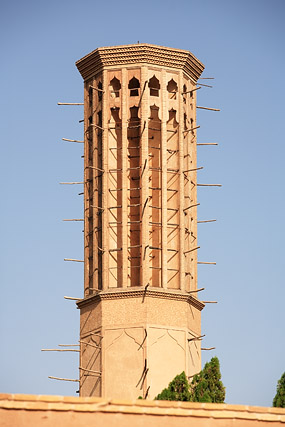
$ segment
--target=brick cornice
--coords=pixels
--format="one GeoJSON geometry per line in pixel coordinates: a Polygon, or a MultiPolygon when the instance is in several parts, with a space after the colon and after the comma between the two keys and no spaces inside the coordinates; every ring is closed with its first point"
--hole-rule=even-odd
{"type": "Polygon", "coordinates": [[[189,51],[165,47],[149,44],[136,44],[132,45],[128,45],[108,47],[100,47],[85,56],[76,62],[76,65],[84,80],[85,80],[99,73],[105,67],[116,67],[124,65],[143,64],[155,65],[172,69],[181,69],[195,82],[197,81],[204,69],[204,65],[189,51]]]}
{"type": "Polygon", "coordinates": [[[132,289],[122,288],[113,289],[111,290],[101,291],[94,295],[85,298],[77,302],[78,308],[81,308],[87,305],[104,300],[116,299],[137,298],[156,298],[180,301],[186,302],[201,311],[205,305],[200,301],[188,293],[180,291],[159,289],[155,288],[150,288],[146,289],[143,287],[139,287],[138,289],[130,288],[132,289]]]}

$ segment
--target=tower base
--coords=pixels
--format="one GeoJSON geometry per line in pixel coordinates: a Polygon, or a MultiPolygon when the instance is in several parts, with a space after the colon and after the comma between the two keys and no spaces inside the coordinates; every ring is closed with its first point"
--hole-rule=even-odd
{"type": "Polygon", "coordinates": [[[104,291],[86,298],[78,303],[81,321],[80,332],[80,396],[97,396],[111,398],[136,399],[140,396],[152,399],[165,388],[172,379],[184,370],[188,378],[201,370],[200,342],[197,338],[201,335],[200,326],[200,313],[204,306],[202,302],[187,293],[175,290],[165,290],[161,288],[148,288],[139,287],[127,289],[124,288],[104,291]]]}

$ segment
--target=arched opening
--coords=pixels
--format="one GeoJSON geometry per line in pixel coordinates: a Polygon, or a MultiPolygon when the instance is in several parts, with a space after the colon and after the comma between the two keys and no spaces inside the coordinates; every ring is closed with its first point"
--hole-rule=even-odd
{"type": "Polygon", "coordinates": [[[115,77],[110,81],[110,94],[112,98],[114,98],[119,97],[120,93],[121,85],[120,81],[115,77]]]}
{"type": "Polygon", "coordinates": [[[112,107],[111,110],[111,118],[110,122],[116,123],[120,121],[120,119],[119,115],[120,109],[117,107],[112,107]]]}
{"type": "Polygon", "coordinates": [[[150,96],[159,96],[159,92],[160,86],[159,80],[157,79],[155,75],[149,80],[150,96]]]}
{"type": "Polygon", "coordinates": [[[183,103],[186,104],[186,96],[187,88],[185,84],[183,86],[183,103]]]}
{"type": "Polygon", "coordinates": [[[102,82],[99,82],[98,85],[98,90],[99,88],[98,93],[98,101],[101,101],[102,99],[102,95],[103,91],[102,90],[102,82]]]}
{"type": "Polygon", "coordinates": [[[168,82],[167,88],[168,94],[169,99],[176,99],[176,94],[178,90],[178,87],[176,82],[172,79],[168,82]]]}
{"type": "Polygon", "coordinates": [[[135,120],[139,120],[138,114],[139,108],[140,107],[134,106],[130,108],[130,119],[132,120],[137,119],[135,120]]]}
{"type": "Polygon", "coordinates": [[[109,285],[107,286],[114,288],[122,286],[122,251],[117,249],[122,248],[122,191],[117,190],[122,188],[122,125],[120,115],[120,108],[113,106],[110,110],[108,146],[108,167],[109,171],[108,176],[109,204],[109,222],[108,226],[109,244],[110,255],[109,260],[109,285]]]}
{"type": "Polygon", "coordinates": [[[138,96],[139,94],[140,83],[138,79],[134,77],[129,81],[128,89],[129,87],[130,91],[130,96],[138,96]]]}
{"type": "Polygon", "coordinates": [[[177,127],[178,123],[176,119],[176,110],[172,109],[170,110],[169,111],[169,118],[167,123],[168,123],[172,122],[174,127],[177,127]]]}
{"type": "Polygon", "coordinates": [[[155,121],[159,121],[160,123],[159,114],[158,116],[159,109],[160,108],[155,105],[151,106],[150,107],[150,118],[148,119],[155,121]]]}
{"type": "Polygon", "coordinates": [[[179,256],[180,242],[179,229],[181,225],[179,216],[180,200],[180,177],[179,172],[181,168],[180,161],[179,159],[181,154],[179,150],[179,136],[178,129],[179,125],[177,121],[177,111],[173,108],[168,111],[169,115],[167,122],[167,130],[168,134],[167,143],[167,225],[167,248],[173,249],[167,253],[167,288],[172,289],[179,289],[179,269],[180,263],[179,256]]]}
{"type": "Polygon", "coordinates": [[[98,126],[102,127],[102,111],[99,111],[97,114],[97,122],[98,126]]]}
{"type": "Polygon", "coordinates": [[[184,115],[184,130],[187,130],[188,126],[187,125],[187,116],[185,112],[184,115]]]}
{"type": "Polygon", "coordinates": [[[150,286],[155,287],[161,287],[162,267],[162,235],[161,231],[162,221],[162,202],[161,198],[162,176],[161,138],[161,121],[159,118],[159,109],[156,105],[152,105],[150,108],[148,144],[149,162],[149,216],[150,223],[149,234],[149,257],[150,255],[149,266],[151,272],[150,279],[150,286]]]}
{"type": "Polygon", "coordinates": [[[89,99],[89,107],[92,108],[93,102],[93,92],[92,87],[89,87],[88,95],[89,99]]]}
{"type": "Polygon", "coordinates": [[[127,193],[128,201],[128,209],[127,213],[128,217],[128,282],[130,286],[137,286],[140,284],[141,256],[141,249],[140,245],[141,239],[140,229],[141,217],[140,219],[141,205],[141,196],[140,189],[141,185],[140,150],[140,119],[138,115],[139,109],[136,105],[130,108],[130,116],[127,134],[128,143],[127,147],[128,181],[128,189],[127,193]]]}

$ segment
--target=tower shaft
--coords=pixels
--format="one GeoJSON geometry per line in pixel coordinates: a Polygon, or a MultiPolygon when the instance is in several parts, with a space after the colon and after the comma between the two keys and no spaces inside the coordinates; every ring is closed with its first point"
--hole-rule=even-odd
{"type": "Polygon", "coordinates": [[[84,163],[84,263],[84,298],[78,305],[81,312],[80,395],[85,396],[103,396],[136,398],[140,395],[153,398],[175,375],[185,369],[188,376],[200,371],[200,342],[194,338],[200,337],[200,312],[204,305],[197,299],[197,238],[196,125],[196,82],[204,67],[190,52],[150,45],[140,44],[97,49],[76,63],[84,79],[85,88],[84,103],[85,142],[84,163]]]}

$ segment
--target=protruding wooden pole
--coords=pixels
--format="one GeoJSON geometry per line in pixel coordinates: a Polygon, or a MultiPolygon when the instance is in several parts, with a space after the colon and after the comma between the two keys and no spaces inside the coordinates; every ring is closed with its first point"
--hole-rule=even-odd
{"type": "Polygon", "coordinates": [[[201,86],[206,87],[213,88],[213,86],[200,83],[198,84],[201,86]]]}
{"type": "Polygon", "coordinates": [[[64,219],[61,221],[84,221],[84,219],[64,219]]]}
{"type": "Polygon", "coordinates": [[[184,210],[184,212],[190,209],[191,208],[195,207],[200,205],[200,203],[196,203],[196,204],[191,205],[186,208],[182,209],[184,210]]]}
{"type": "Polygon", "coordinates": [[[205,290],[205,288],[200,288],[198,289],[193,290],[189,291],[186,292],[190,293],[194,293],[199,292],[205,290]]]}
{"type": "Polygon", "coordinates": [[[201,264],[212,265],[216,265],[216,262],[203,262],[199,261],[196,263],[201,264]]]}
{"type": "Polygon", "coordinates": [[[193,338],[188,339],[188,342],[192,341],[201,340],[203,340],[201,339],[207,335],[204,334],[193,338]]]}
{"type": "Polygon", "coordinates": [[[69,106],[74,105],[84,105],[84,103],[69,103],[59,102],[56,104],[61,105],[71,105],[69,106]]]}
{"type": "Polygon", "coordinates": [[[197,184],[197,186],[210,187],[222,187],[222,185],[220,184],[197,184]]]}
{"type": "Polygon", "coordinates": [[[201,170],[204,168],[202,167],[196,167],[198,168],[187,169],[189,170],[184,170],[183,173],[191,172],[194,171],[201,170]]]}
{"type": "Polygon", "coordinates": [[[78,143],[84,143],[84,141],[79,140],[75,140],[64,138],[61,139],[64,141],[78,143]]]}
{"type": "Polygon", "coordinates": [[[84,182],[60,182],[59,184],[69,185],[80,184],[84,184],[84,182]]]}
{"type": "Polygon", "coordinates": [[[196,87],[196,88],[183,92],[182,91],[182,95],[184,95],[190,93],[191,93],[200,89],[202,88],[200,87],[196,87]]]}
{"type": "Polygon", "coordinates": [[[104,90],[102,89],[97,88],[91,85],[90,86],[91,88],[99,92],[105,93],[104,92],[104,90]]]}
{"type": "Polygon", "coordinates": [[[189,129],[184,130],[183,133],[187,133],[195,130],[201,127],[199,126],[195,126],[197,127],[193,127],[189,129]]]}
{"type": "Polygon", "coordinates": [[[221,109],[210,108],[208,107],[198,106],[195,108],[200,109],[214,111],[215,111],[219,112],[220,110],[221,109]]]}
{"type": "Polygon", "coordinates": [[[99,371],[92,370],[84,368],[80,366],[79,369],[86,372],[94,373],[100,375],[101,375],[101,372],[99,371]]]}
{"type": "Polygon", "coordinates": [[[78,344],[58,344],[58,346],[63,347],[76,347],[80,345],[78,344]]]}
{"type": "Polygon", "coordinates": [[[186,254],[199,249],[201,247],[199,246],[192,248],[186,251],[184,251],[184,255],[186,255],[186,254]]]}
{"type": "Polygon", "coordinates": [[[48,376],[48,378],[53,379],[64,381],[79,382],[81,381],[77,379],[71,379],[56,377],[52,376],[48,376]]]}
{"type": "Polygon", "coordinates": [[[80,350],[76,349],[41,349],[41,351],[50,351],[65,352],[80,352],[80,350]]]}

